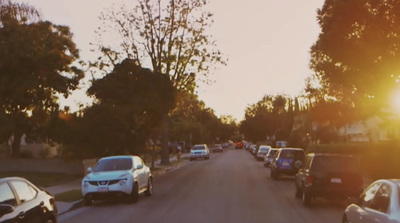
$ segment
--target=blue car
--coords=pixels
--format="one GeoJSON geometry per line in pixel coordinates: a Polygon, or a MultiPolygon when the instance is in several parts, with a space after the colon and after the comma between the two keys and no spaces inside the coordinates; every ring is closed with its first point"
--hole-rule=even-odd
{"type": "Polygon", "coordinates": [[[276,154],[276,155],[272,162],[271,166],[270,175],[273,180],[278,179],[278,177],[282,175],[291,176],[295,176],[296,174],[299,170],[304,162],[305,158],[305,153],[303,149],[299,148],[280,148],[276,154]]]}

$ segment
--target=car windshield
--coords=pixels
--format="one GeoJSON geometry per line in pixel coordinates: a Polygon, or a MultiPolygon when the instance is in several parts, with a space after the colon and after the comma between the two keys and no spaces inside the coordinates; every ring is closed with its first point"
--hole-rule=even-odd
{"type": "Polygon", "coordinates": [[[194,150],[203,150],[206,148],[202,145],[197,145],[199,146],[195,146],[191,149],[194,150]]]}
{"type": "Polygon", "coordinates": [[[100,160],[95,167],[93,171],[94,172],[108,171],[112,171],[127,170],[132,169],[132,159],[128,158],[118,158],[114,159],[108,159],[100,160]]]}
{"type": "Polygon", "coordinates": [[[269,148],[265,147],[263,147],[259,149],[260,154],[261,153],[264,153],[268,152],[269,148]]]}
{"type": "Polygon", "coordinates": [[[313,159],[312,168],[316,170],[326,171],[331,172],[355,172],[359,171],[359,167],[357,162],[353,157],[337,156],[318,156],[313,159]]]}

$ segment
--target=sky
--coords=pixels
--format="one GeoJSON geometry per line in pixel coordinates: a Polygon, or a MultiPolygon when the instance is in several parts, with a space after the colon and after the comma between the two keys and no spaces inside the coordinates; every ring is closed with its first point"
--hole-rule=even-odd
{"type": "MultiPolygon", "coordinates": [[[[243,120],[246,107],[259,101],[265,95],[271,95],[284,94],[292,97],[300,95],[305,85],[305,79],[313,73],[309,68],[310,55],[309,54],[310,48],[317,39],[320,31],[316,18],[317,9],[322,7],[324,0],[229,0],[211,0],[208,7],[214,15],[214,23],[209,32],[217,42],[218,48],[228,60],[228,64],[224,66],[218,66],[210,78],[214,83],[210,85],[200,83],[197,91],[200,100],[204,101],[207,107],[212,108],[217,116],[230,115],[238,121],[243,120]]],[[[113,2],[129,2],[129,0],[14,0],[18,2],[26,2],[38,9],[45,19],[55,24],[69,26],[74,36],[73,39],[80,51],[81,59],[91,58],[90,43],[95,41],[94,32],[100,23],[98,17],[103,9],[111,6],[113,2]]],[[[73,107],[77,103],[88,103],[83,90],[75,93],[65,101],[64,99],[61,103],[73,107]]]]}

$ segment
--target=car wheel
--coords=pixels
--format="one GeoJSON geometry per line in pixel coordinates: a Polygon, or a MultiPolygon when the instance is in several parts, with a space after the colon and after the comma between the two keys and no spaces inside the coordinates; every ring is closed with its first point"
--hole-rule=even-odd
{"type": "Polygon", "coordinates": [[[45,223],[55,223],[55,220],[51,218],[47,220],[46,219],[45,223]]]}
{"type": "Polygon", "coordinates": [[[130,195],[130,200],[134,203],[136,203],[138,201],[139,197],[139,187],[137,182],[134,182],[132,187],[132,191],[130,195]]]}
{"type": "Polygon", "coordinates": [[[92,199],[91,199],[88,197],[84,197],[83,201],[84,203],[84,205],[89,206],[92,204],[92,199]]]}
{"type": "Polygon", "coordinates": [[[145,191],[145,195],[147,196],[151,196],[153,193],[153,191],[152,178],[149,178],[148,181],[147,190],[145,191]]]}
{"type": "Polygon", "coordinates": [[[271,171],[271,178],[275,180],[279,179],[278,178],[278,173],[275,171],[271,171]]]}
{"type": "Polygon", "coordinates": [[[295,198],[299,198],[298,199],[302,198],[302,192],[300,188],[296,186],[296,189],[295,198]]]}
{"type": "Polygon", "coordinates": [[[311,206],[311,200],[312,198],[310,193],[303,190],[302,193],[302,200],[304,205],[307,206],[311,206]]]}
{"type": "Polygon", "coordinates": [[[342,218],[342,223],[348,223],[349,222],[346,215],[344,214],[342,218]]]}

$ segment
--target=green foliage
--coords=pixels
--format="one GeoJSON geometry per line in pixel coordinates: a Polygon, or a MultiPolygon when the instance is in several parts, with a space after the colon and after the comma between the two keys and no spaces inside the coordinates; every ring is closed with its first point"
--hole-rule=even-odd
{"type": "Polygon", "coordinates": [[[400,66],[398,62],[400,53],[398,46],[400,42],[400,6],[397,1],[352,0],[348,1],[332,0],[327,0],[318,12],[318,21],[321,27],[321,32],[317,41],[311,48],[311,68],[315,71],[315,75],[322,85],[322,89],[329,95],[334,97],[349,107],[354,108],[352,112],[353,118],[361,119],[379,113],[382,107],[388,106],[389,99],[394,89],[399,87],[398,85],[400,66]]]}
{"type": "Polygon", "coordinates": [[[74,90],[83,76],[83,72],[71,64],[79,58],[78,50],[72,40],[72,35],[68,27],[55,25],[47,21],[41,21],[39,16],[35,9],[27,5],[20,5],[1,1],[0,6],[0,25],[0,66],[0,126],[7,125],[7,130],[0,130],[2,138],[14,136],[13,151],[12,156],[19,156],[19,141],[23,134],[46,124],[48,116],[53,112],[58,110],[56,92],[67,96],[71,90],[74,90]],[[4,121],[4,115],[8,120],[4,121]]]}
{"type": "Polygon", "coordinates": [[[55,195],[55,200],[57,201],[68,202],[72,202],[77,201],[81,199],[82,199],[82,194],[81,190],[71,190],[69,191],[68,191],[58,194],[55,195]]]}
{"type": "Polygon", "coordinates": [[[240,126],[240,132],[244,134],[246,139],[255,142],[268,140],[267,139],[268,136],[271,140],[274,135],[276,140],[286,140],[289,138],[293,123],[293,101],[289,98],[285,96],[281,95],[274,96],[266,95],[260,101],[255,104],[251,105],[246,109],[245,118],[242,122],[240,126]]]}
{"type": "Polygon", "coordinates": [[[175,91],[168,76],[139,67],[133,60],[127,59],[120,64],[116,65],[114,70],[103,78],[94,80],[92,85],[88,91],[88,94],[96,98],[97,102],[91,107],[86,109],[82,117],[74,117],[68,124],[74,133],[71,141],[65,143],[70,144],[69,148],[84,157],[94,157],[119,154],[139,154],[143,152],[145,148],[145,143],[149,135],[154,128],[160,124],[164,117],[175,105],[175,91]]]}

